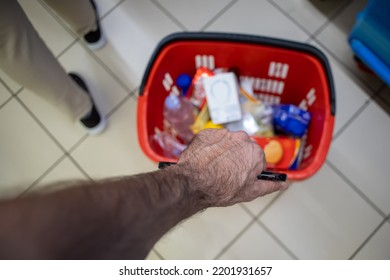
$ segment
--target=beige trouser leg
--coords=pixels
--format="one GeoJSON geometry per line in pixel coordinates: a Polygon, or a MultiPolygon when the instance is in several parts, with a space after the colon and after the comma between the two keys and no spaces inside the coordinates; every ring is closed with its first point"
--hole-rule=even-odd
{"type": "Polygon", "coordinates": [[[91,31],[96,29],[96,19],[94,10],[90,0],[42,0],[49,6],[62,18],[66,21],[75,32],[80,36],[82,36],[91,31]]]}
{"type": "Polygon", "coordinates": [[[16,0],[1,0],[0,9],[0,66],[4,72],[17,82],[43,98],[55,106],[65,114],[74,120],[77,120],[87,114],[92,109],[92,104],[89,97],[67,74],[39,36],[16,0]]]}

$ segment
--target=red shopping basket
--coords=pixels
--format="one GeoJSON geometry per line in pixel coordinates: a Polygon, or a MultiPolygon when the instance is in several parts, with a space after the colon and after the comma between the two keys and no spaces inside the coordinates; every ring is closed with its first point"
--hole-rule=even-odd
{"type": "Polygon", "coordinates": [[[254,92],[263,100],[271,103],[294,104],[311,112],[312,120],[309,127],[301,164],[297,170],[284,170],[290,179],[297,180],[304,179],[314,174],[324,163],[330,144],[333,131],[335,111],[335,96],[332,76],[328,62],[324,54],[317,49],[309,45],[295,42],[249,35],[201,32],[197,33],[184,32],[169,35],[160,42],[150,60],[142,81],[138,103],[137,119],[139,143],[144,153],[154,161],[170,161],[174,159],[166,158],[161,150],[151,146],[150,140],[156,127],[163,129],[163,103],[167,95],[178,90],[174,80],[182,73],[195,74],[197,67],[207,67],[212,69],[221,67],[238,69],[240,79],[253,79],[254,92]]]}

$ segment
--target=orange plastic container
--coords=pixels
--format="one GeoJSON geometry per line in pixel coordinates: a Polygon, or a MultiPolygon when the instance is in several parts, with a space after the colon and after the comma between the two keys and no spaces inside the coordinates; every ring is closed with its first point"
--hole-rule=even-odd
{"type": "Polygon", "coordinates": [[[305,44],[282,40],[256,36],[238,34],[216,33],[190,33],[184,32],[169,35],[160,42],[150,60],[144,75],[141,86],[137,113],[138,137],[140,145],[144,153],[153,161],[174,161],[163,156],[162,151],[151,146],[150,139],[154,132],[155,127],[163,129],[163,103],[166,96],[171,93],[179,90],[175,84],[176,78],[183,73],[193,75],[198,67],[207,67],[211,69],[224,67],[237,69],[241,79],[253,79],[254,92],[263,100],[271,103],[288,104],[293,104],[310,111],[312,118],[308,131],[302,161],[298,170],[283,170],[288,176],[290,180],[301,180],[309,177],[319,170],[326,158],[332,138],[335,114],[335,95],[333,81],[329,64],[324,54],[315,47],[305,44]]]}

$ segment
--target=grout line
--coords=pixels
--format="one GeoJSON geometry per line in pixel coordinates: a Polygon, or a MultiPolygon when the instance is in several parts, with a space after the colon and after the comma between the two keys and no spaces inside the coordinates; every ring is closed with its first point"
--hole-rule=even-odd
{"type": "Polygon", "coordinates": [[[255,216],[257,215],[255,215],[246,207],[244,203],[240,203],[239,206],[249,215],[250,215],[252,219],[257,217],[255,216]]]}
{"type": "MultiPolygon", "coordinates": [[[[216,259],[218,258],[230,248],[243,234],[253,223],[257,221],[262,214],[269,209],[274,202],[283,194],[283,192],[279,192],[260,212],[256,215],[253,214],[245,205],[241,203],[240,205],[243,210],[249,214],[254,220],[247,226],[234,238],[225,246],[222,250],[214,259],[216,259]]],[[[283,248],[285,247],[283,244],[283,248]]],[[[273,233],[272,236],[274,236],[273,233]]]]}
{"type": "Polygon", "coordinates": [[[229,3],[223,8],[214,16],[202,27],[201,28],[200,30],[203,31],[216,21],[219,18],[227,11],[239,1],[237,0],[233,0],[229,3]]]}
{"type": "Polygon", "coordinates": [[[270,4],[276,8],[276,9],[290,20],[299,28],[307,35],[308,35],[308,39],[304,42],[306,42],[311,38],[311,34],[310,31],[306,30],[305,28],[288,13],[284,10],[276,3],[272,0],[267,0],[269,4],[270,4]]]}
{"type": "Polygon", "coordinates": [[[161,260],[165,260],[166,259],[162,256],[163,255],[159,253],[157,249],[153,248],[152,250],[161,260]]]}
{"type": "Polygon", "coordinates": [[[24,87],[23,86],[12,95],[16,96],[22,91],[24,90],[24,87]]]}
{"type": "Polygon", "coordinates": [[[188,31],[188,29],[175,17],[163,6],[158,2],[155,0],[151,0],[152,3],[163,13],[170,19],[181,29],[184,31],[188,31]]]}
{"type": "Polygon", "coordinates": [[[296,260],[300,259],[281,241],[267,226],[258,219],[256,219],[256,223],[264,229],[279,245],[294,259],[296,260]]]}
{"type": "Polygon", "coordinates": [[[357,249],[350,257],[349,260],[351,260],[355,258],[356,256],[364,247],[372,238],[386,222],[386,217],[374,230],[367,238],[357,249]]]}
{"type": "Polygon", "coordinates": [[[112,12],[126,0],[121,0],[117,3],[105,13],[104,14],[100,14],[99,17],[99,19],[100,21],[106,17],[112,12]]]}
{"type": "MultiPolygon", "coordinates": [[[[352,77],[356,79],[354,82],[358,81],[368,89],[371,91],[370,98],[373,94],[373,93],[377,91],[379,89],[374,88],[371,84],[361,77],[355,72],[352,69],[349,65],[345,63],[341,60],[325,45],[319,40],[316,38],[312,38],[310,39],[319,45],[325,50],[326,50],[329,55],[342,66],[343,70],[348,74],[353,76],[352,77]]],[[[351,56],[353,56],[352,50],[351,52],[351,56]]]]}
{"type": "Polygon", "coordinates": [[[348,6],[352,4],[353,1],[346,1],[345,3],[340,5],[340,7],[333,12],[334,13],[330,15],[326,22],[317,29],[311,36],[313,38],[317,37],[322,31],[332,23],[334,19],[340,15],[348,6]]]}
{"type": "Polygon", "coordinates": [[[12,89],[5,83],[3,79],[0,78],[0,84],[2,84],[10,94],[12,97],[14,94],[14,93],[12,89]]]}
{"type": "Polygon", "coordinates": [[[48,129],[35,115],[21,99],[17,96],[15,96],[15,98],[19,103],[27,112],[35,121],[51,139],[58,147],[64,154],[67,151],[48,129]]]}
{"type": "Polygon", "coordinates": [[[4,106],[5,108],[5,105],[9,103],[14,97],[15,96],[10,96],[7,100],[6,98],[6,102],[5,100],[1,105],[0,103],[0,111],[4,106]]]}
{"type": "MultiPolygon", "coordinates": [[[[273,204],[282,196],[284,192],[280,192],[268,203],[269,204],[265,206],[267,207],[265,207],[256,215],[256,219],[259,219],[273,204]]],[[[291,182],[291,185],[288,187],[290,188],[292,184],[291,182]]]]}
{"type": "Polygon", "coordinates": [[[66,154],[70,154],[74,152],[78,147],[79,146],[89,137],[88,134],[89,133],[85,133],[72,147],[67,150],[69,151],[66,151],[66,154]]]}
{"type": "Polygon", "coordinates": [[[96,55],[96,53],[91,50],[86,46],[83,44],[80,45],[89,53],[89,54],[114,80],[127,92],[131,92],[131,88],[126,85],[108,66],[96,55]]]}
{"type": "Polygon", "coordinates": [[[71,162],[79,169],[79,171],[91,181],[93,182],[94,180],[92,178],[81,166],[69,153],[66,153],[66,155],[71,162]]]}
{"type": "Polygon", "coordinates": [[[64,153],[60,158],[55,161],[49,168],[32,183],[31,183],[29,187],[16,197],[16,199],[23,197],[35,187],[36,187],[37,184],[42,181],[43,178],[45,177],[56,167],[66,158],[66,155],[64,153]]]}
{"type": "Polygon", "coordinates": [[[358,117],[368,106],[371,102],[371,99],[367,99],[364,104],[354,113],[340,129],[334,134],[332,138],[332,142],[333,142],[349,127],[358,117]]]}
{"type": "Polygon", "coordinates": [[[235,237],[229,242],[228,242],[226,246],[224,246],[220,252],[212,259],[216,260],[219,259],[237,240],[256,222],[256,219],[252,219],[235,237]]]}
{"type": "Polygon", "coordinates": [[[361,198],[375,210],[378,214],[384,218],[386,217],[386,214],[373,202],[351,181],[329,160],[327,158],[326,163],[341,179],[342,179],[358,194],[361,198]]]}
{"type": "Polygon", "coordinates": [[[62,56],[78,42],[79,42],[79,39],[76,39],[66,47],[65,48],[64,50],[63,50],[57,55],[54,57],[58,60],[62,56]]]}
{"type": "Polygon", "coordinates": [[[123,100],[118,103],[111,111],[106,114],[106,117],[109,118],[120,108],[121,108],[123,104],[131,98],[132,98],[132,94],[130,93],[129,95],[125,96],[123,100]]]}

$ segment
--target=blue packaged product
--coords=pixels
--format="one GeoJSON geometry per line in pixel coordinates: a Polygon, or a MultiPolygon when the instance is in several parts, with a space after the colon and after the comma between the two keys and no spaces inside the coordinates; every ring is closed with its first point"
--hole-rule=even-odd
{"type": "Polygon", "coordinates": [[[294,137],[303,137],[306,132],[310,122],[311,118],[310,113],[294,105],[274,105],[274,114],[273,118],[274,124],[275,129],[285,134],[290,135],[294,137]]]}

